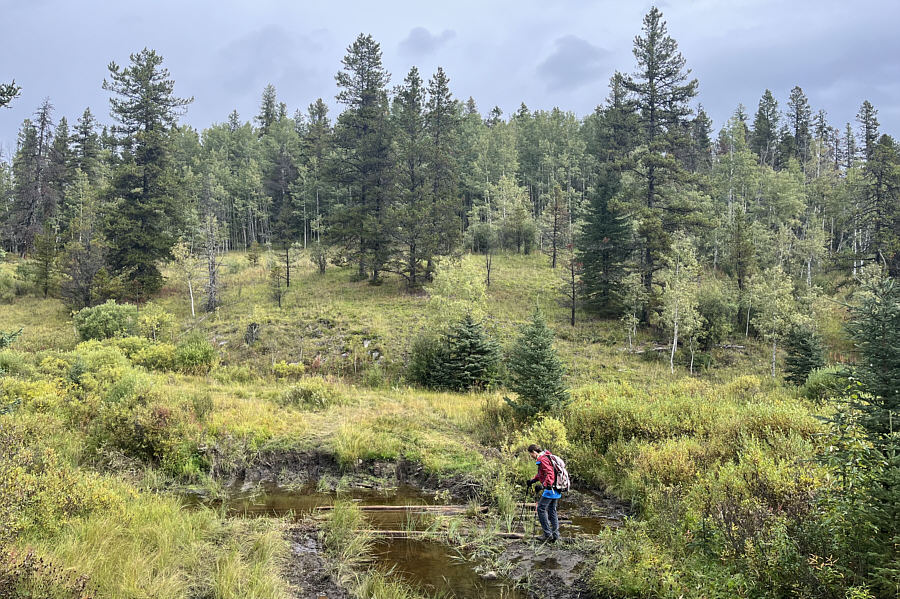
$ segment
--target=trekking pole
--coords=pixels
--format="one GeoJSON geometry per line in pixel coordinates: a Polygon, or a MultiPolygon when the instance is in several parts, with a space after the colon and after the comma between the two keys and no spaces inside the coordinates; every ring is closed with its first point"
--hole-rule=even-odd
{"type": "Polygon", "coordinates": [[[522,511],[521,518],[523,525],[523,535],[527,535],[526,522],[525,512],[528,501],[528,491],[530,487],[525,487],[524,492],[523,490],[524,496],[524,500],[522,504],[522,511]]]}

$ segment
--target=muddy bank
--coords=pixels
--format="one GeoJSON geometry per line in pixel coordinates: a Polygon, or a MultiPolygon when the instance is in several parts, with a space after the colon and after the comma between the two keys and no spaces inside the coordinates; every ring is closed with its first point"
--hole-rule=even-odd
{"type": "Polygon", "coordinates": [[[591,552],[582,547],[575,547],[570,540],[564,540],[552,545],[546,545],[532,540],[510,541],[496,561],[504,566],[507,577],[521,586],[531,598],[562,599],[588,599],[596,597],[589,587],[589,582],[594,562],[591,552]]]}
{"type": "Polygon", "coordinates": [[[272,483],[282,486],[302,486],[314,483],[321,489],[334,491],[339,485],[345,488],[384,489],[405,485],[417,487],[429,492],[448,491],[454,498],[464,501],[474,498],[479,490],[479,483],[464,475],[440,476],[427,472],[421,464],[403,459],[395,461],[373,460],[361,460],[349,467],[341,465],[332,453],[320,450],[304,451],[284,451],[260,453],[244,464],[218,469],[213,473],[228,487],[249,486],[272,483]]]}
{"type": "Polygon", "coordinates": [[[349,599],[351,595],[333,580],[328,568],[316,527],[309,525],[298,525],[287,532],[290,543],[290,557],[285,567],[284,572],[285,577],[294,588],[294,596],[298,599],[317,599],[324,596],[330,599],[349,599]]]}

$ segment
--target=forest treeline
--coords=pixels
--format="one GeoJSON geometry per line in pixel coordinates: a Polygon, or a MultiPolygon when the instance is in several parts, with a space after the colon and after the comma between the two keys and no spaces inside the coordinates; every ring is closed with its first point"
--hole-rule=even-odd
{"type": "Polygon", "coordinates": [[[128,67],[111,63],[106,81],[114,125],[103,128],[89,108],[72,124],[46,101],[22,124],[12,162],[0,162],[0,240],[7,251],[31,258],[31,276],[44,294],[59,294],[75,307],[94,305],[112,297],[143,301],[161,289],[160,263],[176,254],[207,260],[208,308],[216,305],[216,257],[226,250],[268,245],[284,254],[288,278],[291,248],[308,248],[323,270],[330,263],[355,266],[359,278],[378,283],[385,273],[397,273],[413,290],[433,278],[437,259],[467,251],[482,254],[489,284],[492,252],[546,252],[566,282],[564,296],[573,307],[580,302],[601,314],[647,321],[677,290],[680,281],[701,266],[717,274],[734,297],[735,325],[748,324],[754,275],[759,284],[787,278],[810,288],[828,272],[851,276],[867,263],[879,263],[895,276],[900,270],[900,159],[896,140],[880,133],[876,107],[863,100],[855,122],[834,127],[823,110],[814,110],[799,86],[782,102],[765,89],[754,115],[741,104],[717,134],[697,98],[698,86],[656,8],[645,16],[641,33],[634,40],[634,71],[612,75],[608,97],[584,119],[562,109],[532,110],[524,105],[508,117],[497,107],[482,115],[475,101],[453,97],[449,76],[440,68],[429,76],[412,67],[396,86],[383,65],[380,45],[369,35],[360,35],[349,47],[336,77],[341,113],[333,117],[322,98],[292,114],[271,84],[263,91],[258,114],[248,121],[235,112],[201,132],[177,122],[192,100],[175,96],[174,82],[156,51],[146,49],[131,55],[128,67]]]}

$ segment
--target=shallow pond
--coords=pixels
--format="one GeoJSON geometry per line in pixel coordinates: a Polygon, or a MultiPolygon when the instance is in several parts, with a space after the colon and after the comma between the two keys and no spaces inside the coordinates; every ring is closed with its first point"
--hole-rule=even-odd
{"type": "Polygon", "coordinates": [[[376,559],[379,567],[392,571],[394,575],[432,595],[462,599],[524,599],[526,595],[512,586],[509,582],[502,579],[486,580],[474,571],[471,563],[454,554],[452,549],[437,542],[424,540],[393,539],[375,544],[376,559]]]}
{"type": "MultiPolygon", "coordinates": [[[[291,514],[301,516],[312,512],[319,508],[333,505],[337,498],[354,501],[362,506],[397,506],[399,510],[365,511],[364,516],[373,529],[390,530],[420,530],[432,520],[431,514],[418,514],[413,511],[399,509],[407,506],[447,504],[447,498],[423,491],[417,487],[405,485],[389,489],[376,489],[353,488],[339,492],[317,490],[315,485],[296,487],[266,483],[248,488],[240,486],[225,489],[225,499],[210,499],[198,494],[186,493],[184,498],[188,505],[204,504],[213,507],[224,507],[226,515],[242,517],[281,517],[291,514]]],[[[562,500],[559,507],[560,531],[563,535],[597,534],[610,525],[611,519],[600,516],[585,516],[571,513],[566,507],[566,500],[562,500]]],[[[526,520],[536,523],[533,507],[525,512],[526,520]]]]}
{"type": "MultiPolygon", "coordinates": [[[[271,483],[250,487],[235,487],[225,490],[225,499],[210,499],[198,494],[184,494],[187,505],[206,505],[223,509],[227,515],[234,517],[281,517],[293,514],[299,517],[333,504],[337,498],[353,500],[361,506],[383,506],[380,510],[363,512],[369,527],[381,530],[421,530],[434,520],[435,515],[407,509],[408,506],[446,505],[447,498],[410,486],[381,490],[355,488],[339,492],[318,490],[315,486],[286,487],[271,483]]],[[[487,580],[474,570],[473,563],[467,561],[453,549],[437,541],[399,537],[378,539],[373,546],[373,565],[396,576],[432,596],[460,599],[524,599],[527,595],[502,578],[487,580]]],[[[595,534],[610,525],[611,519],[600,516],[585,516],[573,514],[578,511],[573,505],[568,511],[564,500],[560,506],[561,532],[564,536],[595,534]]],[[[539,534],[532,507],[522,511],[530,534],[539,534]]],[[[534,562],[531,567],[553,571],[552,557],[548,562],[534,562]]],[[[513,530],[521,532],[524,526],[518,518],[513,530]]]]}

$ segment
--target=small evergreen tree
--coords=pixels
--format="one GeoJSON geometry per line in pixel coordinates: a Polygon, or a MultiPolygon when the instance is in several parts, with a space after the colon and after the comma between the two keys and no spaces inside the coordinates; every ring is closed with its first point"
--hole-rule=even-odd
{"type": "Polygon", "coordinates": [[[857,407],[865,414],[864,426],[871,435],[890,435],[900,429],[900,353],[900,288],[894,278],[885,278],[880,281],[871,283],[861,304],[852,310],[852,319],[849,327],[851,335],[861,358],[854,370],[868,395],[865,401],[857,401],[857,407]]]}
{"type": "Polygon", "coordinates": [[[786,338],[785,343],[787,353],[784,368],[786,380],[799,386],[804,384],[812,371],[821,368],[825,365],[824,350],[820,339],[813,329],[807,326],[794,326],[789,332],[786,338]]]}
{"type": "Polygon", "coordinates": [[[568,400],[568,392],[563,380],[564,368],[553,347],[553,333],[547,326],[540,311],[536,310],[530,323],[521,328],[519,337],[512,349],[508,362],[510,374],[509,388],[517,394],[517,399],[505,399],[521,417],[530,419],[539,414],[558,408],[568,400]]]}
{"type": "Polygon", "coordinates": [[[55,234],[49,224],[45,222],[43,232],[34,238],[34,279],[44,298],[48,297],[54,289],[56,284],[57,264],[58,247],[55,234]]]}
{"type": "Polygon", "coordinates": [[[473,389],[483,389],[496,379],[499,365],[499,352],[496,343],[488,335],[481,323],[469,312],[463,319],[452,324],[446,332],[439,336],[424,334],[415,340],[412,347],[408,371],[411,380],[428,388],[458,391],[467,391],[473,389]]]}
{"type": "Polygon", "coordinates": [[[446,336],[447,351],[442,368],[443,376],[438,382],[439,387],[460,391],[486,388],[496,377],[499,364],[499,352],[496,344],[487,334],[482,324],[474,319],[470,312],[463,319],[452,326],[446,336]]]}

